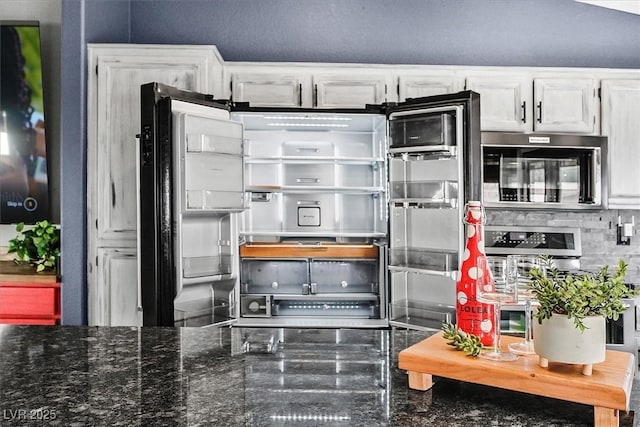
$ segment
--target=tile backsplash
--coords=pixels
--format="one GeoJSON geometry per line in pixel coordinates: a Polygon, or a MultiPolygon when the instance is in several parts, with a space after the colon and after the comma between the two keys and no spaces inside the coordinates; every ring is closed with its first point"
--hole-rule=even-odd
{"type": "Polygon", "coordinates": [[[535,211],[486,209],[487,225],[516,225],[572,227],[581,229],[582,249],[582,256],[581,263],[583,268],[592,269],[607,264],[611,266],[617,265],[619,260],[623,259],[629,264],[628,275],[634,277],[640,277],[640,210],[566,211],[535,211]],[[635,216],[635,225],[630,245],[617,245],[617,225],[619,214],[623,222],[631,222],[631,216],[635,216]]]}

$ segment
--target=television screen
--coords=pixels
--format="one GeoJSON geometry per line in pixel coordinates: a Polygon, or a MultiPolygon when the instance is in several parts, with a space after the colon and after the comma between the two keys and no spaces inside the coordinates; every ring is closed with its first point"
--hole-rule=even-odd
{"type": "Polygon", "coordinates": [[[49,205],[45,126],[40,41],[40,29],[37,22],[0,21],[0,223],[9,224],[21,222],[32,224],[42,219],[49,219],[49,205]]]}

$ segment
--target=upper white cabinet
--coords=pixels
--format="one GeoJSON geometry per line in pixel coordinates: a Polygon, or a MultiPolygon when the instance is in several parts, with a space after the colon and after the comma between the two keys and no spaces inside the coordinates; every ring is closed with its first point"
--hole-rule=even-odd
{"type": "Polygon", "coordinates": [[[237,63],[228,65],[226,73],[230,81],[231,92],[229,96],[236,102],[248,102],[253,106],[281,107],[334,108],[364,108],[366,104],[377,104],[396,99],[395,93],[389,97],[388,93],[395,85],[391,73],[386,70],[372,70],[366,67],[333,67],[329,68],[317,65],[283,64],[257,64],[237,63]]]}
{"type": "Polygon", "coordinates": [[[232,99],[236,102],[250,102],[252,106],[287,107],[302,107],[309,103],[311,99],[311,94],[308,89],[311,83],[310,75],[303,73],[299,74],[287,73],[285,69],[279,72],[268,71],[263,73],[251,72],[234,72],[231,76],[231,89],[232,99]]]}
{"type": "Polygon", "coordinates": [[[88,50],[87,149],[87,234],[88,305],[89,324],[106,324],[111,325],[140,324],[136,298],[131,298],[132,290],[137,289],[136,250],[136,135],[140,130],[140,85],[151,82],[159,82],[183,89],[212,93],[222,93],[222,61],[214,46],[111,45],[90,44],[88,50]]]}
{"type": "Polygon", "coordinates": [[[388,89],[392,84],[391,76],[383,73],[377,74],[368,74],[360,70],[356,71],[352,70],[341,70],[340,73],[333,73],[329,74],[321,73],[315,73],[313,76],[314,96],[315,99],[314,106],[320,108],[364,108],[366,104],[379,104],[387,101],[387,93],[388,89]]]}
{"type": "Polygon", "coordinates": [[[481,130],[523,132],[531,131],[533,119],[530,109],[532,101],[531,79],[513,74],[500,76],[472,76],[466,78],[466,89],[480,93],[481,111],[481,130]]]}
{"type": "Polygon", "coordinates": [[[594,79],[576,77],[569,78],[535,78],[533,81],[535,105],[535,120],[533,124],[533,130],[540,132],[570,132],[590,134],[597,132],[596,101],[596,83],[594,79]]]}
{"type": "Polygon", "coordinates": [[[531,72],[509,72],[497,71],[489,74],[485,72],[475,75],[471,75],[466,78],[466,89],[478,92],[481,96],[481,130],[490,131],[575,133],[594,134],[598,133],[598,118],[596,80],[591,78],[582,78],[578,74],[561,77],[552,76],[543,78],[533,77],[531,72]]]}
{"type": "Polygon", "coordinates": [[[601,81],[602,135],[608,137],[609,157],[609,202],[608,207],[622,209],[640,209],[640,79],[605,79],[601,81]]]}
{"type": "Polygon", "coordinates": [[[398,101],[401,102],[411,98],[415,98],[459,92],[463,85],[462,79],[453,71],[430,72],[426,71],[417,71],[413,73],[399,73],[397,86],[398,90],[398,101]]]}

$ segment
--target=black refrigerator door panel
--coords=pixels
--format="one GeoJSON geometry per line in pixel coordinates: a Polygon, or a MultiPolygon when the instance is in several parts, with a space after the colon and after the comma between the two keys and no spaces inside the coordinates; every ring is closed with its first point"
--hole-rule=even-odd
{"type": "Polygon", "coordinates": [[[221,105],[209,102],[206,95],[182,91],[155,83],[142,85],[140,178],[139,263],[142,292],[143,324],[152,326],[203,325],[228,321],[234,319],[237,273],[237,213],[244,208],[242,125],[228,120],[229,112],[221,105]]]}

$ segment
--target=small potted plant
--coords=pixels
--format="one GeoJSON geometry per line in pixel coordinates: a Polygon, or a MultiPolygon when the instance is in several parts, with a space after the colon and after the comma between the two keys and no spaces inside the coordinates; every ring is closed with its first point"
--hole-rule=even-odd
{"type": "Polygon", "coordinates": [[[547,367],[549,360],[559,362],[584,365],[583,374],[591,375],[592,364],[604,362],[606,353],[606,319],[617,319],[627,308],[622,299],[637,295],[636,291],[629,288],[623,283],[628,266],[622,259],[611,275],[607,264],[597,272],[578,275],[561,275],[550,259],[545,258],[546,269],[532,269],[528,272],[531,279],[527,286],[538,302],[538,306],[533,315],[538,322],[534,322],[534,349],[540,357],[540,366],[547,367]]]}
{"type": "Polygon", "coordinates": [[[57,261],[60,255],[60,229],[46,220],[43,220],[38,222],[31,227],[26,229],[24,223],[17,224],[16,230],[19,234],[8,242],[8,253],[15,253],[17,257],[13,260],[17,263],[26,262],[34,266],[37,272],[41,272],[50,269],[55,269],[57,265],[57,261]]]}

